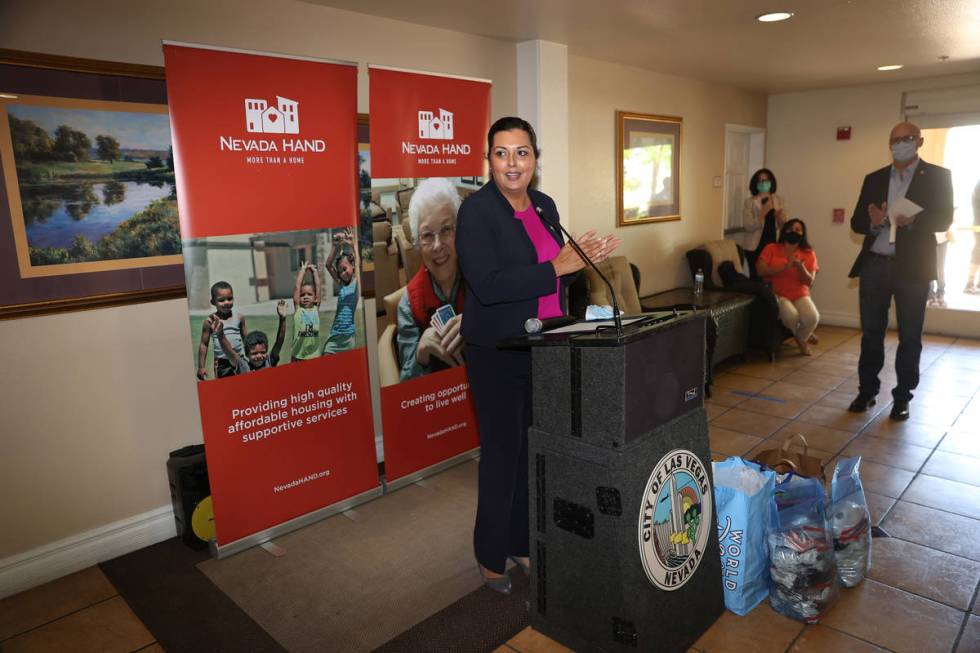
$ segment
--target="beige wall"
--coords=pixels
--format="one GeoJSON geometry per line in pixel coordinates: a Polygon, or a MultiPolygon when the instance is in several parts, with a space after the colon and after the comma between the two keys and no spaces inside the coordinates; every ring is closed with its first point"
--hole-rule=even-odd
{"type": "MultiPolygon", "coordinates": [[[[569,56],[569,176],[570,198],[569,225],[578,232],[594,229],[601,233],[615,232],[624,241],[619,251],[640,268],[642,277],[641,295],[692,284],[683,253],[706,241],[723,237],[723,189],[712,187],[713,176],[724,177],[725,123],[763,127],[766,123],[766,96],[729,87],[573,56],[569,56]],[[683,117],[681,172],[681,221],[616,228],[615,203],[616,110],[683,117]]],[[[542,167],[546,164],[547,151],[543,154],[542,167]]]]}
{"type": "MultiPolygon", "coordinates": [[[[201,440],[185,303],[181,300],[0,322],[3,370],[0,412],[3,421],[0,463],[0,559],[77,533],[143,513],[170,503],[164,464],[169,450],[201,440]]],[[[147,2],[104,0],[99,3],[50,0],[4,0],[0,5],[0,46],[7,48],[162,66],[161,39],[166,39],[381,64],[493,79],[492,111],[495,117],[516,111],[516,52],[513,44],[286,0],[230,0],[147,2]]],[[[362,68],[359,89],[359,110],[367,111],[366,76],[362,68]]]]}
{"type": "MultiPolygon", "coordinates": [[[[201,440],[184,300],[0,322],[5,377],[0,395],[4,452],[0,466],[0,519],[5,537],[0,538],[0,559],[91,529],[152,510],[169,502],[164,466],[168,450],[201,440]]],[[[146,64],[162,65],[161,38],[383,64],[494,79],[493,116],[516,112],[516,49],[514,44],[334,10],[289,0],[138,3],[113,0],[90,4],[52,0],[8,0],[0,5],[0,44],[8,48],[146,64]]],[[[682,253],[704,241],[722,236],[722,189],[712,187],[712,177],[723,175],[725,123],[764,126],[767,113],[764,96],[726,87],[570,56],[569,60],[569,205],[564,217],[574,230],[615,230],[614,110],[683,116],[682,201],[683,221],[619,229],[625,255],[641,267],[645,294],[689,283],[682,253]]],[[[359,110],[367,111],[366,78],[361,67],[359,110]]]]}
{"type": "MultiPolygon", "coordinates": [[[[846,277],[860,248],[861,240],[850,231],[849,224],[864,176],[890,162],[887,139],[891,128],[901,119],[901,94],[916,89],[978,83],[980,75],[962,75],[929,79],[774,95],[769,97],[767,143],[767,164],[778,178],[780,194],[785,197],[792,216],[806,220],[810,240],[816,250],[821,269],[813,290],[814,298],[825,322],[858,326],[857,282],[846,277]],[[851,140],[836,141],[836,127],[852,126],[851,140]],[[845,208],[845,223],[832,223],[833,208],[845,208]]],[[[959,314],[953,311],[928,311],[926,330],[975,336],[980,330],[976,314],[959,314]]]]}

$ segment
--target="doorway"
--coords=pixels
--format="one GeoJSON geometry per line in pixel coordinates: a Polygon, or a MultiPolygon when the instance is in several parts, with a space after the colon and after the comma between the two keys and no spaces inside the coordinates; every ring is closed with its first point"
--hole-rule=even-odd
{"type": "Polygon", "coordinates": [[[950,230],[943,234],[937,234],[937,278],[930,295],[929,310],[980,311],[980,281],[977,277],[980,266],[980,182],[980,157],[976,156],[980,148],[980,125],[966,125],[947,128],[921,130],[924,141],[920,154],[924,160],[936,163],[951,170],[954,196],[954,217],[950,230]]]}
{"type": "Polygon", "coordinates": [[[755,232],[761,229],[761,225],[743,224],[742,210],[745,199],[749,197],[748,182],[754,172],[764,166],[765,150],[765,129],[756,127],[728,124],[726,128],[725,149],[725,164],[723,214],[724,238],[732,240],[744,247],[756,236],[755,232]]]}

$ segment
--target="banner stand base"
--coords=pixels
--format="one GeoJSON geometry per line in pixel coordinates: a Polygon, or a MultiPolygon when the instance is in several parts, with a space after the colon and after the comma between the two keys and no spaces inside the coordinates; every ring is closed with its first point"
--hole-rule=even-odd
{"type": "Polygon", "coordinates": [[[389,482],[383,481],[386,493],[396,490],[416,482],[469,460],[479,458],[481,448],[477,447],[440,462],[389,482]]]}
{"type": "Polygon", "coordinates": [[[276,537],[286,534],[329,517],[343,512],[363,503],[373,500],[382,496],[385,490],[382,485],[367,491],[317,510],[305,514],[251,535],[239,539],[224,545],[218,545],[213,539],[208,546],[213,559],[222,559],[271,540],[276,537]]]}

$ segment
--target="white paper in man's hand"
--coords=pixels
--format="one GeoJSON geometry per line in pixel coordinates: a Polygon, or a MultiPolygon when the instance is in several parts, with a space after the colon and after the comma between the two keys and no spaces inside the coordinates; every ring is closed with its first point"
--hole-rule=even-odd
{"type": "Polygon", "coordinates": [[[901,216],[908,218],[913,218],[924,209],[922,207],[903,197],[896,201],[888,207],[888,218],[890,225],[889,243],[895,243],[898,227],[896,217],[901,216]]]}

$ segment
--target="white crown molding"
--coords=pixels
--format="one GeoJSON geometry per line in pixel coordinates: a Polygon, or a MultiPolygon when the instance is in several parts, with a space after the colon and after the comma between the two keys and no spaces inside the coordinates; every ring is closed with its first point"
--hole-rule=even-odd
{"type": "Polygon", "coordinates": [[[20,553],[0,560],[0,599],[23,591],[61,577],[176,536],[176,528],[172,505],[168,505],[20,553]]]}

